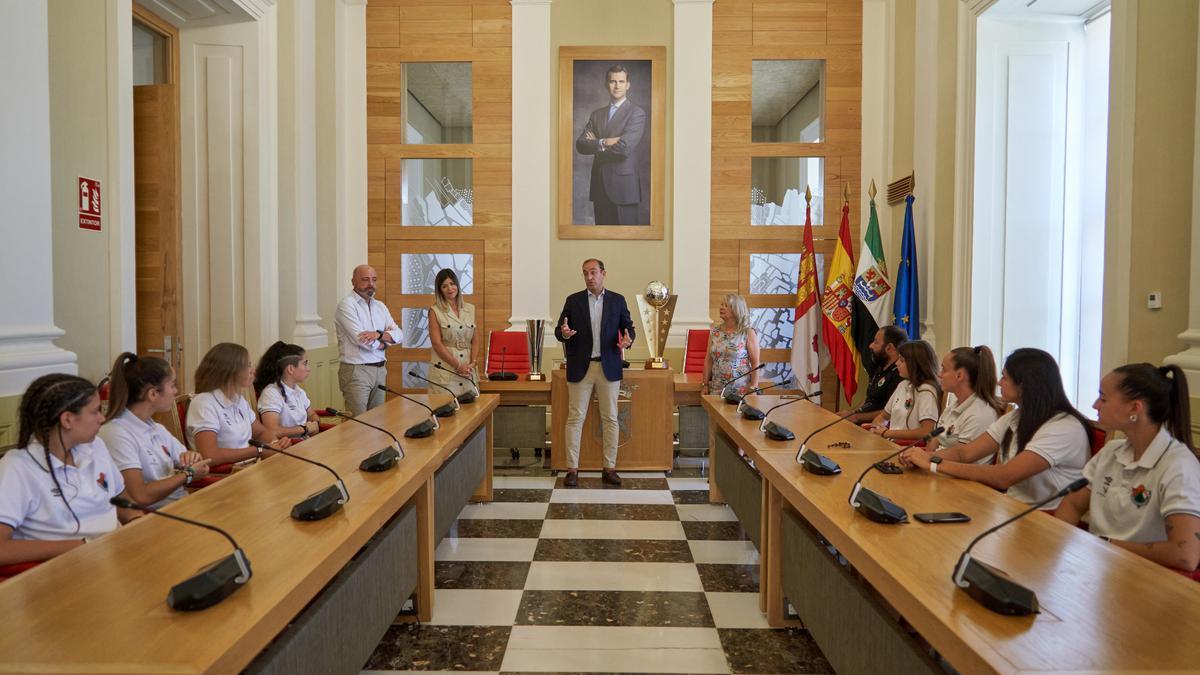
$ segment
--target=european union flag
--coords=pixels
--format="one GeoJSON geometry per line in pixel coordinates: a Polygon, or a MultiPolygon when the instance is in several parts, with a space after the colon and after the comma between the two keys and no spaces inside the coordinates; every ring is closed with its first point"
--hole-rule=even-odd
{"type": "Polygon", "coordinates": [[[911,194],[906,197],[906,204],[900,261],[897,272],[894,302],[894,324],[906,331],[910,340],[920,339],[919,317],[920,313],[917,251],[913,218],[913,203],[915,199],[911,194]]]}

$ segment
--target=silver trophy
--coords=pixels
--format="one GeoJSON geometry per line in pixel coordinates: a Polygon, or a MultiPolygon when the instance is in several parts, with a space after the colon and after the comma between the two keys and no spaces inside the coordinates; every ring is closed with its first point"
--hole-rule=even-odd
{"type": "Polygon", "coordinates": [[[663,357],[672,321],[672,316],[678,296],[670,293],[669,288],[661,281],[652,281],[647,286],[644,293],[637,297],[644,334],[652,357],[645,362],[645,369],[664,369],[670,366],[663,357]]]}
{"type": "Polygon", "coordinates": [[[529,381],[543,381],[547,378],[542,371],[543,342],[546,320],[540,319],[528,319],[526,323],[526,329],[530,364],[529,381]]]}

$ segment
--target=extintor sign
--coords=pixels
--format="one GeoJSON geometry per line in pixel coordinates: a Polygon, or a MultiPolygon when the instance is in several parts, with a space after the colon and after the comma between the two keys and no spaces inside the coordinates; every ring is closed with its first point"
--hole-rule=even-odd
{"type": "Polygon", "coordinates": [[[101,189],[99,180],[79,177],[78,205],[79,215],[79,229],[98,231],[102,230],[101,189]]]}

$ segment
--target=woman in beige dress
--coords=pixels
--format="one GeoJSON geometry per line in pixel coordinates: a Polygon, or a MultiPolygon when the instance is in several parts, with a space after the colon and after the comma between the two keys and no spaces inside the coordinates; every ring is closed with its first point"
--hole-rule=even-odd
{"type": "Polygon", "coordinates": [[[429,332],[432,349],[431,366],[428,376],[430,380],[446,386],[457,394],[472,393],[477,391],[476,355],[477,347],[474,305],[463,301],[455,272],[450,269],[442,269],[435,277],[435,302],[429,317],[429,332]],[[442,370],[438,365],[450,371],[442,370]]]}

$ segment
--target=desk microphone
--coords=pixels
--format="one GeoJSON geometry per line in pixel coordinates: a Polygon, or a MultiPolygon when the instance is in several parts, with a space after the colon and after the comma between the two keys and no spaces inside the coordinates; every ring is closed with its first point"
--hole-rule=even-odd
{"type": "Polygon", "coordinates": [[[766,414],[760,409],[746,402],[746,397],[753,394],[757,394],[772,388],[788,384],[792,381],[790,377],[785,380],[765,386],[752,389],[741,396],[736,411],[741,414],[743,418],[753,420],[761,420],[765,418],[766,414]]]}
{"type": "Polygon", "coordinates": [[[450,374],[468,383],[474,390],[473,392],[467,392],[460,394],[456,397],[459,403],[466,404],[473,403],[481,393],[477,385],[471,378],[465,377],[452,370],[447,368],[440,363],[434,363],[433,366],[450,374]]]}
{"type": "MultiPolygon", "coordinates": [[[[877,469],[906,450],[906,446],[900,448],[886,458],[867,467],[856,482],[849,499],[849,503],[860,513],[872,521],[887,524],[894,524],[907,522],[907,515],[906,510],[883,496],[862,486],[862,481],[872,469],[877,469]]],[[[943,427],[937,427],[921,439],[920,443],[925,443],[946,431],[943,427]]]]}
{"type": "Polygon", "coordinates": [[[249,560],[230,534],[219,527],[168,513],[116,496],[108,500],[116,507],[140,511],[217,532],[226,538],[234,548],[233,553],[209,565],[197,574],[173,586],[167,596],[167,606],[180,611],[193,611],[205,609],[218,603],[246,584],[252,575],[249,560]]]}
{"type": "Polygon", "coordinates": [[[313,494],[294,505],[291,511],[291,517],[297,520],[310,521],[321,520],[339,511],[345,503],[349,501],[348,491],[339,475],[330,467],[324,464],[288,451],[275,448],[251,438],[249,444],[254,447],[273,452],[321,467],[333,474],[336,480],[335,484],[313,494]]]}
{"type": "Polygon", "coordinates": [[[978,535],[963,552],[956,565],[952,577],[955,584],[978,602],[994,612],[1014,616],[1022,616],[1040,612],[1039,605],[1035,591],[1013,581],[1002,571],[971,558],[970,552],[981,539],[1055,500],[1088,486],[1089,480],[1081,477],[1050,496],[1032,505],[1027,509],[978,535]]]}
{"type": "Polygon", "coordinates": [[[765,419],[771,412],[779,408],[787,406],[797,402],[808,400],[811,396],[819,396],[822,392],[819,390],[811,394],[802,391],[802,397],[794,399],[777,404],[764,412],[763,420],[759,428],[769,438],[773,440],[787,441],[794,440],[794,433],[785,427],[774,422],[769,422],[765,419]]]}
{"type": "Polygon", "coordinates": [[[811,432],[803,441],[798,451],[796,459],[806,471],[819,475],[833,475],[841,473],[841,469],[837,462],[808,448],[807,443],[819,433],[839,423],[848,419],[854,414],[862,411],[866,403],[852,410],[844,416],[839,416],[833,421],[811,432]]]}
{"type": "Polygon", "coordinates": [[[742,399],[734,392],[729,392],[729,387],[732,383],[749,375],[754,372],[765,368],[766,363],[760,363],[759,365],[727,381],[722,387],[721,392],[726,403],[731,404],[736,404],[740,403],[742,399]]]}
{"type": "Polygon", "coordinates": [[[422,438],[427,437],[440,427],[438,420],[434,411],[430,406],[419,400],[388,388],[384,385],[377,385],[379,389],[424,407],[430,414],[429,418],[408,428],[405,432],[405,437],[414,438],[422,438]]]}
{"type": "Polygon", "coordinates": [[[410,369],[407,374],[412,377],[426,382],[432,385],[442,388],[450,394],[451,400],[449,403],[440,406],[434,410],[434,414],[439,417],[446,417],[453,416],[456,411],[460,408],[460,404],[452,390],[442,384],[434,382],[416,372],[415,369],[410,369]]]}
{"type": "Polygon", "coordinates": [[[506,366],[506,359],[507,347],[502,345],[502,352],[500,356],[500,366],[501,370],[488,374],[488,380],[507,381],[512,381],[517,379],[517,375],[512,372],[504,370],[506,366]]]}
{"type": "Polygon", "coordinates": [[[328,407],[323,410],[325,415],[338,417],[342,419],[355,422],[386,434],[393,439],[394,444],[383,448],[364,459],[359,466],[360,470],[368,472],[380,472],[396,466],[397,462],[404,457],[403,449],[397,437],[391,432],[384,428],[373,425],[343,412],[328,407]]]}

